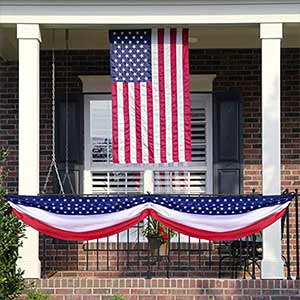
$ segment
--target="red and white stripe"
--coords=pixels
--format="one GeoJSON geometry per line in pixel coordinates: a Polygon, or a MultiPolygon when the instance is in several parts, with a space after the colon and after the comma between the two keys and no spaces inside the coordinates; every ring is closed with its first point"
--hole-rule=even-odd
{"type": "Polygon", "coordinates": [[[188,29],[152,29],[151,38],[151,47],[152,81],[139,83],[127,82],[112,82],[112,101],[113,157],[113,163],[162,163],[191,161],[191,135],[189,77],[188,38],[188,29]]]}

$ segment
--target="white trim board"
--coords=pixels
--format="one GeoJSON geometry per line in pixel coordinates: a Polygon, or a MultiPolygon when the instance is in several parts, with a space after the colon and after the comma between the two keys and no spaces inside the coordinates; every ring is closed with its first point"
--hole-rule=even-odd
{"type": "MultiPolygon", "coordinates": [[[[79,77],[82,82],[83,93],[111,93],[111,80],[110,76],[94,76],[84,75],[79,77]]],[[[213,81],[217,74],[199,74],[201,75],[195,74],[197,75],[190,75],[190,92],[211,92],[213,89],[213,81]]]]}
{"type": "MultiPolygon", "coordinates": [[[[68,5],[77,6],[75,5],[83,6],[83,2],[85,6],[95,5],[96,6],[113,5],[117,5],[117,6],[126,4],[131,6],[134,5],[170,5],[170,4],[183,6],[190,5],[229,5],[234,5],[242,3],[240,0],[184,0],[186,1],[178,0],[109,0],[84,0],[55,0],[57,1],[49,0],[10,0],[1,0],[0,2],[2,5],[21,6],[28,6],[37,5],[41,6],[56,5],[54,6],[68,5]]],[[[243,3],[245,5],[261,5],[270,4],[274,5],[279,4],[295,4],[299,3],[299,0],[244,0],[243,3]]]]}
{"type": "Polygon", "coordinates": [[[279,22],[286,23],[300,23],[300,1],[283,1],[248,1],[245,3],[242,1],[210,1],[189,1],[188,3],[176,1],[163,1],[162,3],[157,0],[151,4],[149,0],[146,1],[131,1],[131,5],[123,1],[99,1],[97,6],[94,1],[88,5],[83,1],[77,1],[77,5],[73,5],[72,2],[63,1],[49,2],[47,6],[36,3],[28,5],[20,1],[14,4],[10,1],[4,1],[1,7],[0,23],[13,24],[21,23],[52,24],[120,24],[217,24],[239,24],[279,22]]]}

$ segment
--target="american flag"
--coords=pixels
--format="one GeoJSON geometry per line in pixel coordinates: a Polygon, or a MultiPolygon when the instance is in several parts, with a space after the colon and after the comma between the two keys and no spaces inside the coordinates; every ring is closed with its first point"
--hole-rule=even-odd
{"type": "Polygon", "coordinates": [[[112,118],[113,140],[113,163],[156,163],[183,162],[191,160],[191,134],[189,80],[188,37],[188,29],[167,29],[123,30],[113,30],[109,31],[110,45],[110,55],[112,86],[112,118]]]}
{"type": "Polygon", "coordinates": [[[262,230],[283,216],[293,196],[288,194],[268,196],[204,196],[152,195],[122,196],[86,196],[42,195],[38,196],[12,195],[5,196],[13,209],[14,214],[25,223],[43,233],[56,238],[68,240],[87,240],[110,236],[128,229],[149,216],[157,220],[167,227],[181,233],[201,239],[214,240],[231,240],[247,236],[262,230]]]}

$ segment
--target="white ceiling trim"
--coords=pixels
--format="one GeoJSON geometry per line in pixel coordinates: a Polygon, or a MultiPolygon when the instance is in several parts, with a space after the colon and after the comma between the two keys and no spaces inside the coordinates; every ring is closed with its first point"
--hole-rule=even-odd
{"type": "MultiPolygon", "coordinates": [[[[0,23],[14,24],[19,23],[56,24],[236,24],[280,22],[287,23],[300,23],[300,0],[294,3],[274,4],[258,3],[246,4],[242,2],[231,4],[225,1],[221,4],[201,4],[201,1],[191,5],[174,3],[170,1],[169,4],[157,5],[158,1],[154,1],[156,5],[152,5],[139,1],[139,5],[100,5],[85,5],[85,3],[81,5],[11,5],[1,5],[0,23]]],[[[117,3],[125,3],[121,1],[117,3]]]]}
{"type": "MultiPolygon", "coordinates": [[[[184,0],[186,1],[178,0],[109,0],[111,1],[103,0],[102,1],[96,0],[63,0],[65,1],[57,0],[18,0],[0,0],[0,4],[4,5],[17,6],[33,6],[31,5],[46,6],[77,5],[81,5],[88,6],[93,5],[97,6],[110,5],[124,5],[124,3],[127,5],[158,5],[177,5],[181,6],[194,5],[228,5],[241,4],[241,0],[184,0]]],[[[243,5],[250,5],[281,4],[299,4],[300,2],[299,0],[243,0],[243,5]]]]}

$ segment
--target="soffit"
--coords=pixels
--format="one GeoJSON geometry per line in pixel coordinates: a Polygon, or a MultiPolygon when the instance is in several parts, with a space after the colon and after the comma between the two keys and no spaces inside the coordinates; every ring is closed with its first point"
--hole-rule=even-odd
{"type": "MultiPolygon", "coordinates": [[[[190,32],[190,49],[237,48],[260,48],[261,42],[259,36],[259,25],[202,25],[200,26],[189,26],[190,32]]],[[[108,49],[108,30],[115,28],[149,28],[149,26],[125,26],[121,25],[117,26],[78,26],[68,26],[69,32],[69,48],[75,50],[98,49],[108,49]]],[[[17,45],[16,30],[14,26],[0,26],[0,55],[9,61],[17,58],[17,45]]],[[[54,48],[58,50],[66,49],[65,32],[66,28],[60,25],[54,26],[41,26],[42,41],[41,46],[42,50],[52,49],[53,45],[53,29],[55,33],[55,39],[54,48]]],[[[300,24],[284,24],[284,37],[282,40],[282,47],[287,48],[300,48],[300,24]]]]}

